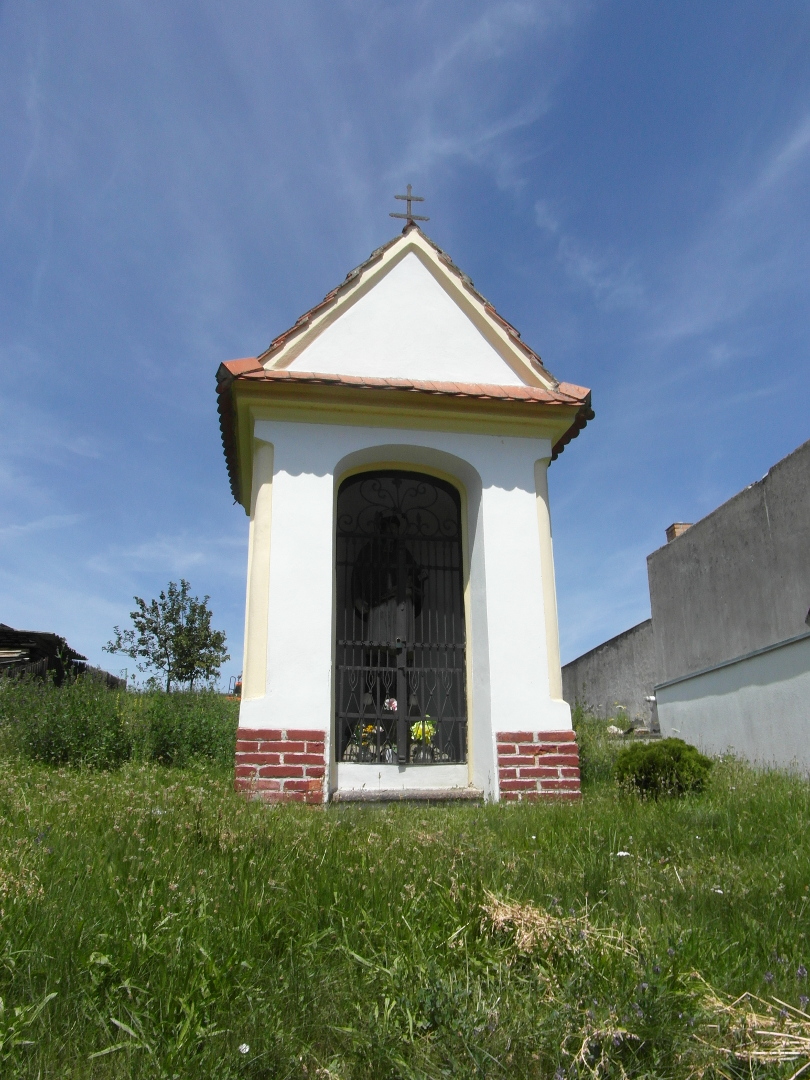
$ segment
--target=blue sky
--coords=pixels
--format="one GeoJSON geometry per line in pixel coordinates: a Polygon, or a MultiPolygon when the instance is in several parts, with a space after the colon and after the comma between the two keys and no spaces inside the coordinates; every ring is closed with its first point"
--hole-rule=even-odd
{"type": "Polygon", "coordinates": [[[122,0],[0,0],[0,622],[63,633],[73,646],[114,671],[128,662],[100,652],[115,623],[126,623],[133,594],[149,597],[181,574],[212,601],[216,623],[227,631],[236,673],[241,659],[247,521],[229,494],[216,417],[214,375],[220,360],[255,354],[397,229],[387,214],[407,182],[427,198],[428,231],[561,378],[592,387],[596,419],[551,468],[551,479],[563,660],[568,660],[649,615],[645,560],[673,520],[698,520],[809,437],[810,374],[810,7],[804,2],[498,0],[301,0],[297,3],[122,0]]]}

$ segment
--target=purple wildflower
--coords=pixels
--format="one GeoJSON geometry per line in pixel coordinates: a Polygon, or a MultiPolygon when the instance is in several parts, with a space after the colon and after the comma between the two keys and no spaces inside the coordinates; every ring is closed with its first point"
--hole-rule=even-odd
{"type": "Polygon", "coordinates": [[[771,984],[774,980],[774,976],[771,971],[767,971],[764,976],[765,982],[771,984]]]}
{"type": "Polygon", "coordinates": [[[806,967],[802,964],[800,964],[797,970],[797,977],[802,979],[807,977],[807,971],[806,967]]]}

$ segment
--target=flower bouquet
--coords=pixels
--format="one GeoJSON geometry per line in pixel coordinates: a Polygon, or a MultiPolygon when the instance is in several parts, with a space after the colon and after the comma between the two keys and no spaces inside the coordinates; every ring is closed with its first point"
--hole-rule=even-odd
{"type": "Polygon", "coordinates": [[[420,719],[411,724],[410,731],[412,741],[411,750],[411,762],[416,763],[425,763],[433,760],[434,753],[431,741],[436,732],[436,724],[427,714],[424,719],[420,719]]]}

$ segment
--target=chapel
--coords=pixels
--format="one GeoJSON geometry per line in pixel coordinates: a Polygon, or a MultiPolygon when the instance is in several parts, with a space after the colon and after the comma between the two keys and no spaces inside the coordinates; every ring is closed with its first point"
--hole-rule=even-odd
{"type": "Polygon", "coordinates": [[[235,780],[236,788],[268,802],[305,801],[576,798],[579,792],[578,756],[569,707],[562,697],[547,468],[593,416],[589,389],[556,380],[516,331],[475,289],[472,282],[418,226],[409,187],[406,226],[258,356],[221,363],[216,377],[224,452],[233,496],[249,517],[244,659],[235,780]]]}

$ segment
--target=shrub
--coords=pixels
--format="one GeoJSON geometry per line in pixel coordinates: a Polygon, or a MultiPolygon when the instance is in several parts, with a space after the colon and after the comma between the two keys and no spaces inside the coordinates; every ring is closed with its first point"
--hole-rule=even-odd
{"type": "Polygon", "coordinates": [[[4,678],[0,681],[0,722],[7,751],[16,752],[30,759],[53,765],[82,765],[95,768],[114,768],[130,757],[131,742],[126,719],[127,692],[110,690],[104,682],[89,675],[56,686],[51,680],[4,678]]]}
{"type": "Polygon", "coordinates": [[[681,795],[686,792],[702,790],[714,763],[694,747],[677,738],[667,738],[662,740],[646,743],[635,743],[623,748],[616,758],[615,775],[620,785],[639,794],[655,797],[663,795],[681,795]]]}
{"type": "Polygon", "coordinates": [[[143,759],[180,767],[200,759],[210,759],[225,765],[232,765],[234,760],[236,730],[238,722],[238,705],[213,691],[154,692],[136,696],[134,703],[135,720],[133,726],[136,756],[143,759]]]}
{"type": "Polygon", "coordinates": [[[159,691],[144,694],[108,688],[104,682],[88,675],[56,687],[52,681],[0,677],[0,754],[17,755],[46,764],[114,768],[131,757],[181,767],[199,759],[209,759],[224,765],[233,765],[239,705],[212,691],[167,693],[159,691]]]}

